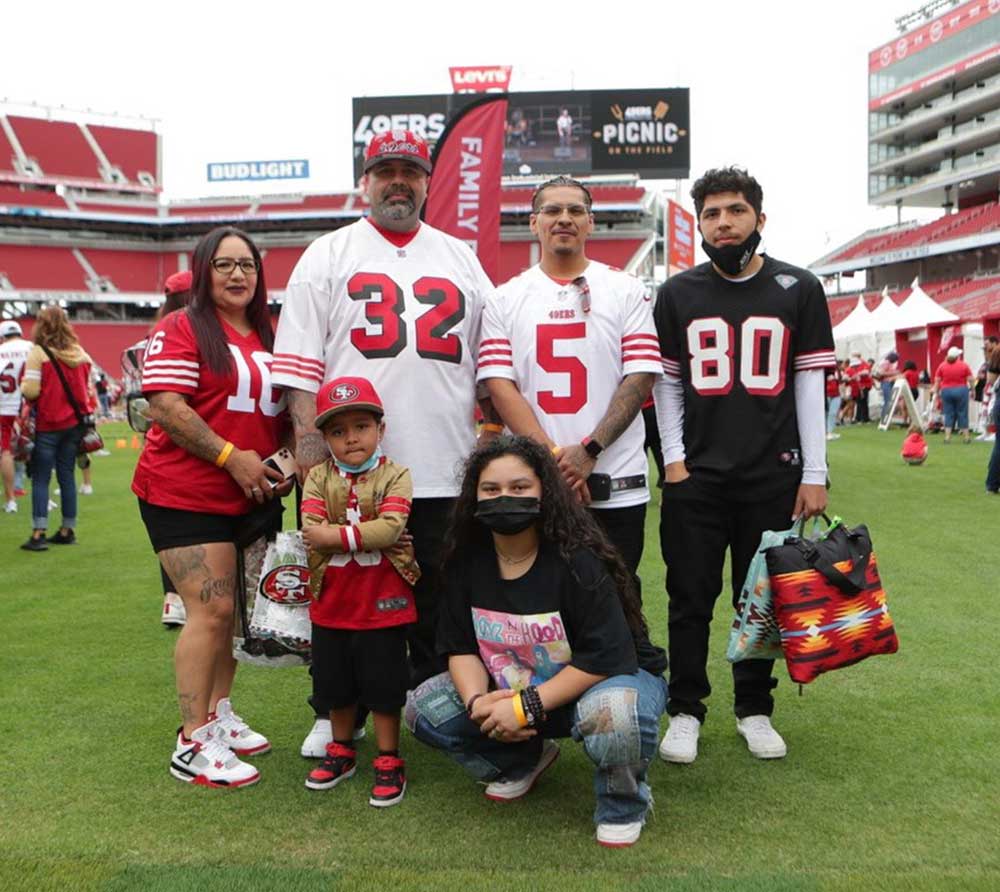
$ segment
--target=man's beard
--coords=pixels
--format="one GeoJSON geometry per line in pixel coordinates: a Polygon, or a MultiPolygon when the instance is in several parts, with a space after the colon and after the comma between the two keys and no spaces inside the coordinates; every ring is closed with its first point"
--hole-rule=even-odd
{"type": "Polygon", "coordinates": [[[411,191],[405,192],[398,190],[386,196],[377,206],[378,215],[384,219],[398,221],[413,216],[416,209],[415,197],[411,191]],[[400,198],[404,201],[394,200],[400,198]]]}

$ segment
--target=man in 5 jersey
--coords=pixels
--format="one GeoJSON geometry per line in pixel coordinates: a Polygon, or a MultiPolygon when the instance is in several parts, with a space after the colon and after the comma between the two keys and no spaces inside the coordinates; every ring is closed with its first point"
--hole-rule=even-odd
{"type": "MultiPolygon", "coordinates": [[[[407,636],[414,685],[441,669],[434,642],[438,589],[434,578],[451,505],[459,490],[458,468],[475,447],[475,366],[483,300],[494,289],[469,246],[421,221],[419,215],[427,195],[431,165],[427,143],[411,131],[389,131],[373,138],[366,151],[363,186],[370,205],[370,216],[316,239],[303,254],[289,281],[276,335],[272,381],[287,389],[296,438],[296,458],[303,473],[329,455],[322,437],[315,427],[315,394],[323,382],[339,376],[362,376],[371,381],[383,399],[388,420],[383,445],[386,454],[411,471],[414,497],[408,525],[423,574],[414,591],[419,620],[407,636]]],[[[323,755],[322,747],[303,746],[304,754],[323,755]]],[[[323,704],[313,704],[321,717],[326,711],[323,704]]]]}
{"type": "MultiPolygon", "coordinates": [[[[826,446],[824,420],[824,370],[836,363],[827,303],[821,285],[811,273],[756,252],[765,222],[760,184],[739,167],[710,170],[691,188],[704,249],[710,261],[669,279],[659,290],[654,312],[665,371],[654,390],[665,468],[661,523],[661,546],[667,567],[670,727],[660,746],[660,756],[668,762],[693,763],[710,687],[706,671],[710,621],[721,587],[726,548],[731,552],[733,605],[764,530],[788,530],[794,518],[817,516],[826,508],[826,446]]],[[[737,729],[757,758],[782,758],[787,744],[770,724],[773,702],[772,660],[749,660],[733,664],[737,729]]]]}
{"type": "Polygon", "coordinates": [[[594,510],[594,515],[634,576],[643,552],[645,509],[649,499],[643,421],[638,414],[661,370],[660,356],[652,319],[650,294],[637,278],[586,257],[585,246],[594,224],[590,193],[582,183],[561,175],[542,184],[534,192],[530,225],[540,244],[541,262],[500,287],[484,310],[478,377],[487,384],[493,405],[512,432],[527,436],[553,449],[566,480],[594,510]]]}

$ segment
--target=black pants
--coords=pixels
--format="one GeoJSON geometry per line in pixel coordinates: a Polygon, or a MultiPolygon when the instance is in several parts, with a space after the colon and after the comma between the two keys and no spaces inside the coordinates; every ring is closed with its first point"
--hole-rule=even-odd
{"type": "MultiPolygon", "coordinates": [[[[454,500],[450,498],[422,498],[413,500],[407,530],[413,536],[415,555],[421,570],[421,576],[414,588],[414,598],[418,616],[417,622],[407,627],[408,657],[412,689],[428,678],[447,669],[447,659],[436,653],[436,636],[438,607],[442,594],[440,567],[445,537],[454,500]]],[[[314,693],[308,700],[318,717],[325,717],[329,712],[329,705],[314,693]]],[[[359,709],[358,725],[364,724],[364,713],[359,709]]]]}
{"type": "Polygon", "coordinates": [[[637,574],[637,570],[642,557],[644,543],[646,504],[621,508],[597,509],[591,511],[613,546],[617,549],[633,579],[637,596],[641,604],[641,582],[637,574]]]}
{"type": "MultiPolygon", "coordinates": [[[[667,568],[666,585],[668,597],[669,715],[689,714],[703,721],[707,712],[703,701],[711,692],[707,674],[709,632],[715,601],[720,593],[726,548],[730,549],[732,569],[732,603],[735,608],[749,564],[765,530],[779,531],[789,528],[798,485],[769,498],[750,502],[737,500],[723,488],[709,486],[691,477],[680,483],[664,485],[660,527],[661,549],[667,568]]],[[[773,660],[744,660],[733,664],[735,714],[740,718],[756,714],[771,715],[774,703],[771,692],[778,682],[771,677],[773,660]]]]}
{"type": "Polygon", "coordinates": [[[860,395],[857,401],[857,414],[856,421],[859,423],[870,423],[869,402],[870,388],[860,390],[860,395]]]}

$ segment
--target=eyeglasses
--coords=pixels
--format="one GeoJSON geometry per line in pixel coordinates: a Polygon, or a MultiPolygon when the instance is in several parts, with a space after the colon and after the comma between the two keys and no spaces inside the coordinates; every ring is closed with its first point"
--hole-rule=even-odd
{"type": "Polygon", "coordinates": [[[536,214],[551,217],[560,217],[565,210],[572,217],[579,218],[588,216],[590,212],[584,205],[580,204],[563,205],[547,204],[539,208],[536,214]]]}
{"type": "Polygon", "coordinates": [[[211,265],[216,272],[225,275],[230,275],[238,265],[243,273],[248,276],[256,274],[260,268],[260,264],[257,260],[249,258],[238,260],[230,258],[220,257],[212,260],[211,265]]]}

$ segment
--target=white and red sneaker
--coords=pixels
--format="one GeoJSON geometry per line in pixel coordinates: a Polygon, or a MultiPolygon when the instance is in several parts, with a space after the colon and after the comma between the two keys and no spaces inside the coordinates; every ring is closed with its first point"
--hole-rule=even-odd
{"type": "Polygon", "coordinates": [[[259,772],[252,766],[241,761],[219,738],[215,722],[209,722],[192,732],[190,740],[183,737],[183,729],[178,729],[177,744],[170,762],[170,774],[181,781],[214,788],[247,786],[259,781],[259,772]]]}
{"type": "Polygon", "coordinates": [[[186,622],[186,610],[183,602],[181,598],[177,593],[167,591],[164,595],[163,606],[161,616],[161,621],[164,626],[170,628],[183,626],[186,622]]]}
{"type": "Polygon", "coordinates": [[[218,700],[214,717],[220,740],[238,756],[243,757],[262,754],[270,751],[271,745],[267,738],[251,729],[241,717],[233,712],[229,698],[218,700]]]}

